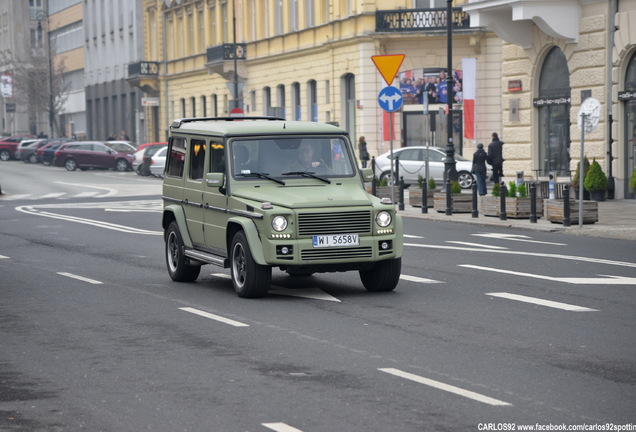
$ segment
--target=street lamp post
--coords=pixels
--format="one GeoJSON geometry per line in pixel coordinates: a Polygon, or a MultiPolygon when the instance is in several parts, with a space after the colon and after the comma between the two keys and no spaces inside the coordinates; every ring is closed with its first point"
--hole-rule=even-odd
{"type": "Polygon", "coordinates": [[[50,138],[55,137],[54,106],[54,100],[53,89],[51,52],[50,41],[50,26],[48,12],[47,10],[46,14],[43,10],[39,10],[37,14],[38,24],[38,32],[43,32],[42,23],[42,19],[46,18],[46,53],[48,65],[47,64],[48,69],[47,73],[48,77],[49,102],[49,106],[48,110],[50,138]]]}
{"type": "MultiPolygon", "coordinates": [[[[447,118],[447,137],[445,166],[445,181],[457,180],[456,162],[454,156],[455,151],[453,141],[453,89],[452,78],[453,74],[452,63],[452,0],[447,0],[447,75],[446,79],[448,111],[447,118]]],[[[452,214],[452,209],[447,204],[446,213],[448,215],[452,214]]],[[[450,201],[447,196],[447,203],[450,201]]]]}

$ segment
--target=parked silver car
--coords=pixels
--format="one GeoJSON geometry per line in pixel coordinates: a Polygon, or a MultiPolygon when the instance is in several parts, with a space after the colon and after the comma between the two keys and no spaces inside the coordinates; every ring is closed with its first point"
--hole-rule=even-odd
{"type": "MultiPolygon", "coordinates": [[[[438,185],[442,185],[444,176],[446,153],[444,149],[437,147],[428,147],[428,152],[426,146],[411,146],[393,149],[393,158],[399,158],[399,176],[403,177],[405,184],[417,184],[419,176],[426,178],[426,159],[428,153],[429,168],[429,178],[433,178],[438,185]]],[[[456,169],[458,173],[458,182],[463,189],[467,189],[471,188],[475,180],[471,172],[473,162],[455,153],[456,169]]],[[[375,175],[381,181],[386,178],[390,185],[393,181],[395,167],[395,163],[391,161],[391,153],[387,152],[375,158],[375,175]]],[[[488,166],[488,176],[491,175],[491,167],[488,166]]]]}

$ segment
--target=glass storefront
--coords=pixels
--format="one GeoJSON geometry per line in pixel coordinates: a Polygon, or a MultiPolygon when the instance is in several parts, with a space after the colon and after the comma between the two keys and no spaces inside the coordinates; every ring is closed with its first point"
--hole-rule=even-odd
{"type": "MultiPolygon", "coordinates": [[[[636,97],[630,96],[623,101],[625,117],[624,119],[626,143],[625,148],[625,189],[626,191],[625,198],[636,198],[636,196],[632,190],[630,190],[629,184],[632,174],[636,168],[636,97]]],[[[624,89],[626,93],[631,93],[632,95],[636,93],[636,53],[633,53],[629,62],[625,77],[625,82],[624,89]]]]}

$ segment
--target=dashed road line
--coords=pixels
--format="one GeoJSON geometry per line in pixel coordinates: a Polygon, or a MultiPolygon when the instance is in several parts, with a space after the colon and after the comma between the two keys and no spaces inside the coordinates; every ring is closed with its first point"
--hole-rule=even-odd
{"type": "Polygon", "coordinates": [[[574,305],[537,298],[514,294],[503,292],[499,292],[497,293],[485,293],[486,295],[533,304],[569,311],[578,312],[590,312],[597,311],[599,310],[574,305]]]}
{"type": "Polygon", "coordinates": [[[379,370],[386,373],[406,379],[422,384],[457,395],[483,403],[495,406],[511,406],[512,404],[461,388],[430,379],[393,368],[380,368],[379,370]]]}
{"type": "Polygon", "coordinates": [[[77,275],[71,273],[63,272],[57,272],[59,275],[71,278],[90,283],[91,284],[103,284],[103,282],[96,280],[77,275]]]}
{"type": "Polygon", "coordinates": [[[187,312],[207,318],[223,323],[236,327],[248,327],[249,325],[244,323],[233,320],[217,315],[206,312],[196,309],[188,307],[181,307],[180,310],[187,312]]]}
{"type": "Polygon", "coordinates": [[[276,432],[302,432],[302,430],[296,428],[281,422],[278,422],[274,423],[262,423],[262,427],[263,426],[267,428],[276,432]]]}
{"type": "Polygon", "coordinates": [[[402,274],[401,276],[400,274],[400,279],[412,282],[429,284],[440,283],[444,283],[444,282],[436,280],[406,275],[402,274]]]}
{"type": "Polygon", "coordinates": [[[473,247],[478,247],[490,249],[506,250],[508,248],[500,246],[488,245],[475,243],[458,241],[446,241],[446,243],[457,244],[473,247]]]}

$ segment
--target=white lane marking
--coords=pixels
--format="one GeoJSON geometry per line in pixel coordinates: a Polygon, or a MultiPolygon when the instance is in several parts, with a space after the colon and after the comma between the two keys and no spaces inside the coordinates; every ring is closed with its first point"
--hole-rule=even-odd
{"type": "Polygon", "coordinates": [[[269,290],[269,294],[273,294],[291,296],[311,299],[338,302],[342,301],[338,299],[317,288],[293,289],[277,286],[272,285],[271,289],[269,290]]]}
{"type": "Polygon", "coordinates": [[[413,282],[430,284],[435,283],[442,283],[444,282],[430,279],[428,279],[414,276],[404,275],[400,275],[400,279],[413,282]]]}
{"type": "Polygon", "coordinates": [[[487,245],[475,243],[468,242],[454,241],[446,241],[446,243],[459,244],[474,247],[478,247],[492,249],[496,249],[503,250],[508,249],[508,248],[500,246],[487,245]]]}
{"type": "MultiPolygon", "coordinates": [[[[338,302],[342,301],[317,288],[293,289],[272,285],[269,291],[269,294],[284,295],[311,299],[338,302]]],[[[231,279],[231,276],[223,273],[213,273],[212,276],[227,279],[231,279]]]]}
{"type": "Polygon", "coordinates": [[[590,262],[611,265],[636,268],[636,263],[625,262],[602,259],[577,256],[564,255],[558,254],[529,252],[505,250],[506,251],[477,248],[473,248],[449,246],[405,243],[404,246],[420,248],[438,249],[464,251],[484,252],[488,253],[516,255],[568,260],[590,262]]]}
{"type": "Polygon", "coordinates": [[[14,200],[23,199],[32,196],[32,194],[17,194],[13,195],[8,195],[1,199],[4,200],[14,200]]]}
{"type": "Polygon", "coordinates": [[[608,275],[598,275],[604,277],[596,278],[585,278],[563,277],[554,277],[543,275],[527,273],[495,268],[471,265],[457,265],[461,267],[494,272],[499,273],[508,274],[552,281],[581,285],[581,284],[590,285],[632,285],[636,286],[636,278],[618,276],[608,275]]]}
{"type": "Polygon", "coordinates": [[[559,302],[552,301],[531,297],[503,292],[497,293],[485,293],[486,295],[524,302],[543,306],[565,310],[567,311],[582,312],[598,311],[597,309],[593,309],[559,302]]]}
{"type": "Polygon", "coordinates": [[[209,313],[196,309],[188,307],[183,307],[178,309],[207,318],[236,327],[248,327],[248,324],[243,323],[220,316],[209,313]]]}
{"type": "Polygon", "coordinates": [[[277,422],[275,423],[262,423],[262,426],[275,431],[278,432],[302,432],[302,430],[293,427],[281,422],[277,422]]]}
{"type": "Polygon", "coordinates": [[[98,194],[100,192],[94,191],[85,191],[87,192],[82,192],[77,194],[73,196],[73,198],[77,198],[92,197],[98,194]]]}
{"type": "Polygon", "coordinates": [[[103,282],[88,278],[77,275],[71,273],[61,272],[57,272],[59,275],[75,279],[93,284],[103,284],[103,282]]]}
{"type": "Polygon", "coordinates": [[[564,246],[568,244],[561,243],[547,242],[534,240],[530,240],[530,237],[523,235],[504,234],[496,233],[483,233],[481,234],[472,234],[473,236],[477,236],[507,240],[534,243],[550,245],[559,245],[564,246]]]}
{"type": "Polygon", "coordinates": [[[39,198],[43,199],[54,198],[60,197],[67,194],[64,192],[60,192],[56,193],[51,193],[44,195],[43,195],[39,198]]]}
{"type": "Polygon", "coordinates": [[[412,238],[419,239],[417,238],[421,239],[425,237],[413,235],[403,234],[403,237],[408,238],[412,238]]]}
{"type": "Polygon", "coordinates": [[[67,215],[62,215],[38,210],[33,206],[20,206],[15,208],[19,212],[57,219],[63,220],[69,222],[74,222],[122,232],[129,233],[147,235],[163,235],[163,231],[153,231],[135,228],[122,225],[88,219],[67,215]]]}
{"type": "Polygon", "coordinates": [[[9,257],[8,256],[0,255],[0,259],[9,259],[9,257]]]}
{"type": "Polygon", "coordinates": [[[390,374],[416,382],[422,384],[441,390],[445,391],[483,403],[496,406],[511,406],[512,404],[477,393],[454,386],[413,374],[392,368],[380,368],[379,370],[390,374]]]}
{"type": "Polygon", "coordinates": [[[65,182],[56,181],[55,183],[57,184],[61,184],[75,186],[87,187],[97,189],[108,191],[104,194],[99,196],[101,198],[107,197],[109,196],[116,195],[118,191],[117,189],[91,185],[89,184],[79,184],[75,183],[65,182]]]}

